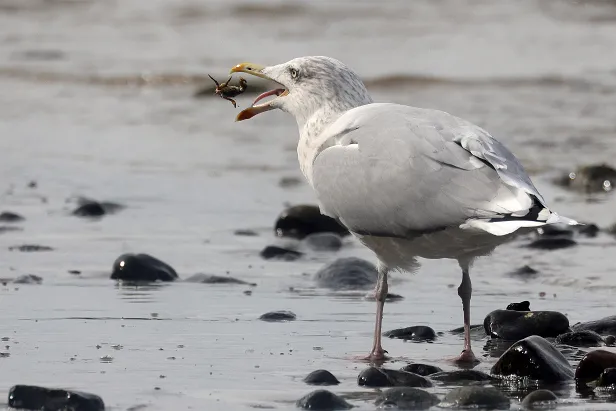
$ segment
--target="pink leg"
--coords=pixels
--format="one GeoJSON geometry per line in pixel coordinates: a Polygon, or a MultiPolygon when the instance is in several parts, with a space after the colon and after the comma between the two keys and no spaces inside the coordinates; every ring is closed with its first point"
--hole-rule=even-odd
{"type": "Polygon", "coordinates": [[[386,352],[382,347],[381,339],[382,329],[382,323],[384,304],[388,293],[387,272],[387,268],[380,264],[379,264],[377,285],[375,291],[375,297],[377,305],[373,346],[366,360],[377,361],[381,361],[387,358],[385,354],[386,352]]]}
{"type": "Polygon", "coordinates": [[[472,364],[479,362],[476,358],[471,348],[470,331],[470,304],[472,292],[472,287],[468,267],[463,267],[463,276],[462,281],[458,289],[458,294],[462,300],[464,320],[464,348],[460,356],[455,359],[455,362],[461,364],[472,364]]]}

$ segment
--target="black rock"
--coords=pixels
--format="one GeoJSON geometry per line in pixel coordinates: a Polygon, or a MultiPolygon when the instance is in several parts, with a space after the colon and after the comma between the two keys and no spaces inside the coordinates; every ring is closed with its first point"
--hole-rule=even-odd
{"type": "Polygon", "coordinates": [[[510,303],[506,308],[507,310],[518,311],[526,311],[526,312],[530,311],[530,302],[528,301],[521,301],[523,302],[515,303],[510,303]]]}
{"type": "Polygon", "coordinates": [[[36,275],[28,274],[24,275],[22,275],[18,277],[14,280],[13,281],[14,284],[41,284],[43,280],[42,278],[36,275]]]}
{"type": "Polygon", "coordinates": [[[555,347],[542,337],[534,335],[523,339],[512,345],[498,360],[491,370],[492,375],[527,377],[534,380],[540,380],[546,382],[558,382],[571,380],[575,377],[573,371],[567,360],[555,347]]]}
{"type": "Polygon", "coordinates": [[[577,242],[573,239],[569,237],[565,236],[559,237],[556,236],[552,237],[540,237],[536,239],[526,246],[529,248],[544,250],[555,250],[559,249],[568,248],[577,245],[577,242]]]}
{"type": "Polygon", "coordinates": [[[25,218],[19,214],[8,211],[7,211],[0,213],[0,222],[5,222],[9,223],[18,222],[25,220],[25,218]]]}
{"type": "Polygon", "coordinates": [[[314,277],[318,287],[327,288],[335,290],[360,290],[373,288],[376,284],[378,275],[376,266],[365,260],[353,257],[340,258],[328,264],[317,272],[314,277]]]}
{"type": "Polygon", "coordinates": [[[84,198],[78,198],[78,206],[75,210],[71,211],[74,216],[83,217],[99,217],[103,216],[107,214],[112,214],[124,208],[125,207],[121,205],[113,202],[99,202],[95,200],[84,198]]]}
{"type": "Polygon", "coordinates": [[[260,256],[265,259],[276,259],[286,261],[293,261],[299,259],[303,254],[295,250],[290,249],[282,247],[271,245],[273,246],[267,246],[260,252],[260,256]]]}
{"type": "Polygon", "coordinates": [[[303,241],[306,246],[315,251],[337,251],[343,246],[342,239],[339,234],[333,233],[325,232],[323,233],[312,233],[305,237],[303,241]]]}
{"type": "Polygon", "coordinates": [[[616,368],[605,368],[599,377],[596,382],[596,387],[609,387],[616,386],[616,368]]]}
{"type": "Polygon", "coordinates": [[[383,333],[383,336],[391,338],[401,339],[405,340],[422,341],[434,341],[436,338],[436,333],[431,327],[427,326],[412,326],[409,327],[387,331],[383,333]]]}
{"type": "Polygon", "coordinates": [[[277,322],[292,321],[296,319],[296,315],[290,311],[273,311],[264,314],[259,317],[260,320],[270,322],[277,322]]]}
{"type": "Polygon", "coordinates": [[[596,237],[600,231],[600,228],[595,224],[589,223],[591,224],[587,224],[578,226],[574,226],[574,227],[578,233],[579,234],[587,237],[592,238],[596,237]]]}
{"type": "Polygon", "coordinates": [[[437,396],[421,389],[410,387],[395,387],[386,390],[379,396],[375,402],[375,404],[380,408],[388,409],[392,407],[399,410],[420,410],[427,409],[439,403],[439,400],[437,396]]]}
{"type": "Polygon", "coordinates": [[[519,268],[518,268],[510,273],[510,275],[524,279],[533,278],[537,275],[538,275],[539,271],[533,268],[528,265],[525,265],[519,268]]]}
{"type": "Polygon", "coordinates": [[[304,382],[310,385],[320,385],[324,386],[329,385],[336,385],[341,382],[330,372],[326,370],[320,369],[310,373],[309,375],[304,378],[304,382]]]}
{"type": "Polygon", "coordinates": [[[597,349],[589,352],[581,359],[576,368],[575,375],[576,380],[584,382],[589,381],[593,381],[599,378],[603,371],[608,368],[616,368],[616,353],[601,349],[597,349]]]}
{"type": "Polygon", "coordinates": [[[440,404],[439,407],[462,408],[500,409],[509,409],[510,405],[510,399],[497,389],[490,386],[484,386],[470,385],[467,386],[455,388],[448,393],[440,404]]]}
{"type": "Polygon", "coordinates": [[[105,411],[105,406],[103,400],[98,396],[93,394],[76,391],[72,391],[60,389],[52,389],[35,386],[21,385],[15,385],[9,390],[8,403],[9,407],[20,409],[33,410],[66,411],[105,411]]]}
{"type": "Polygon", "coordinates": [[[543,337],[555,337],[561,334],[569,331],[569,323],[567,317],[562,313],[550,311],[528,311],[496,310],[488,314],[484,321],[485,333],[495,338],[501,338],[507,340],[518,340],[533,335],[537,335],[543,337]]]}
{"type": "Polygon", "coordinates": [[[564,344],[577,347],[597,347],[603,345],[603,340],[600,335],[593,331],[587,330],[581,331],[574,331],[566,333],[559,335],[556,339],[556,343],[560,344],[564,344]]]}
{"type": "Polygon", "coordinates": [[[615,345],[616,343],[616,336],[612,335],[609,335],[605,337],[604,341],[606,345],[611,346],[615,345]]]}
{"type": "Polygon", "coordinates": [[[542,409],[551,408],[556,406],[556,402],[558,398],[552,391],[544,389],[539,389],[532,392],[525,396],[521,403],[524,409],[542,409]]]}
{"type": "Polygon", "coordinates": [[[238,279],[231,277],[205,274],[201,273],[198,273],[191,276],[184,281],[189,282],[205,284],[233,284],[254,286],[258,284],[248,282],[238,279]]]}
{"type": "Polygon", "coordinates": [[[156,281],[175,281],[178,277],[176,271],[170,266],[162,261],[155,258],[147,254],[129,254],[124,254],[117,258],[113,264],[111,276],[110,278],[115,280],[134,281],[138,282],[143,281],[151,282],[156,281]]]}
{"type": "Polygon", "coordinates": [[[426,364],[416,363],[408,364],[400,369],[402,371],[409,372],[423,376],[427,376],[444,371],[442,369],[436,366],[426,364]]]}
{"type": "Polygon", "coordinates": [[[579,167],[576,170],[556,179],[555,182],[560,185],[576,190],[583,191],[587,193],[598,192],[607,192],[611,191],[616,183],[616,170],[607,164],[592,165],[579,167]]]}
{"type": "MultiPolygon", "coordinates": [[[[387,293],[386,298],[386,302],[394,302],[399,301],[404,299],[404,297],[400,295],[392,293],[387,293]]],[[[372,292],[363,297],[367,300],[371,301],[375,301],[376,298],[373,292],[372,292]]]]}
{"type": "Polygon", "coordinates": [[[316,390],[306,395],[296,402],[297,407],[307,410],[321,410],[325,411],[334,410],[343,410],[352,408],[353,406],[337,395],[326,390],[316,390]]]}
{"type": "Polygon", "coordinates": [[[593,331],[601,335],[616,334],[616,316],[609,316],[598,320],[574,324],[571,328],[574,331],[593,331]]]}
{"type": "Polygon", "coordinates": [[[432,380],[447,384],[460,384],[470,382],[488,382],[492,380],[492,377],[488,374],[477,370],[467,369],[459,369],[461,370],[445,371],[439,372],[431,375],[428,377],[432,380]]]}
{"type": "Polygon", "coordinates": [[[239,236],[258,236],[258,233],[252,230],[244,229],[239,229],[234,231],[234,235],[239,236]]]}
{"type": "Polygon", "coordinates": [[[9,251],[31,252],[33,252],[53,251],[54,249],[51,247],[33,244],[25,244],[23,245],[14,246],[8,247],[9,251]]]}
{"type": "Polygon", "coordinates": [[[416,387],[420,387],[424,388],[433,386],[431,382],[423,376],[409,372],[382,368],[370,367],[360,372],[358,379],[358,385],[368,387],[391,387],[395,386],[416,387]]]}
{"type": "Polygon", "coordinates": [[[275,232],[277,236],[286,237],[291,237],[301,239],[312,233],[323,232],[330,232],[339,234],[341,236],[349,235],[348,230],[337,221],[325,215],[321,214],[319,207],[314,205],[298,205],[285,209],[279,216],[275,224],[275,232]]]}
{"type": "MultiPolygon", "coordinates": [[[[481,336],[485,335],[485,333],[484,324],[472,324],[471,323],[470,328],[471,335],[475,334],[479,336],[480,334],[481,336]]],[[[453,334],[463,334],[464,332],[464,326],[463,326],[450,330],[449,332],[453,334]]]]}

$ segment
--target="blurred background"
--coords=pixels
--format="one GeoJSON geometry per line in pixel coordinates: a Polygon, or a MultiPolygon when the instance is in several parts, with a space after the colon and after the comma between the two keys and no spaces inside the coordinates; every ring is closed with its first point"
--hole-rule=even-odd
{"type": "MultiPolygon", "coordinates": [[[[36,338],[55,338],[59,346],[74,344],[97,365],[101,352],[87,352],[100,338],[99,331],[118,332],[113,321],[83,334],[73,322],[49,324],[53,337],[41,332],[43,319],[94,318],[150,317],[151,312],[165,309],[169,318],[230,321],[253,317],[273,305],[272,300],[245,299],[231,303],[225,292],[205,295],[180,287],[176,297],[169,290],[156,294],[112,288],[108,276],[115,257],[126,252],[147,252],[171,264],[183,278],[195,272],[230,273],[254,280],[274,294],[300,282],[332,257],[318,257],[284,265],[263,262],[257,253],[274,239],[272,228],[278,214],[289,204],[315,203],[314,195],[302,179],[295,152],[298,136],[295,120],[281,112],[274,112],[237,124],[234,116],[249,105],[263,85],[248,77],[249,91],[237,99],[238,109],[213,95],[213,85],[207,74],[223,82],[234,64],[247,61],[270,66],[303,55],[327,55],[342,60],[361,76],[375,99],[444,110],[480,125],[504,142],[520,159],[547,200],[560,214],[596,224],[607,231],[616,221],[610,183],[616,173],[612,168],[578,168],[616,163],[616,2],[608,0],[524,0],[505,2],[474,0],[311,1],[83,0],[0,0],[0,211],[16,212],[26,218],[17,228],[0,230],[0,278],[32,273],[44,278],[41,288],[4,289],[0,295],[1,331],[22,336],[24,354],[37,345],[36,338]],[[124,206],[122,212],[89,222],[70,215],[79,195],[124,206]],[[22,244],[47,245],[53,252],[27,253],[7,250],[22,244]],[[234,236],[235,230],[253,230],[257,236],[234,236]],[[579,176],[589,177],[579,185],[571,183],[579,176]],[[163,306],[134,305],[135,300],[163,306]]],[[[509,248],[477,266],[478,305],[472,320],[479,323],[489,308],[502,303],[495,290],[509,289],[523,298],[543,286],[565,297],[556,305],[567,306],[580,291],[595,293],[585,309],[603,305],[616,289],[613,273],[614,236],[606,234],[569,249],[550,253],[509,248]],[[530,284],[504,274],[529,262],[543,273],[530,284]]],[[[428,292],[397,307],[401,319],[422,313],[411,307],[423,297],[428,304],[443,298],[440,326],[461,325],[457,296],[446,285],[459,282],[452,263],[429,264],[425,269],[434,276],[421,276],[395,291],[402,294],[431,289],[426,277],[444,286],[435,297],[428,292]]],[[[66,366],[72,347],[63,355],[51,348],[41,371],[23,355],[10,357],[15,374],[28,369],[53,373],[55,360],[66,366]]],[[[361,323],[346,325],[362,335],[360,349],[369,343],[373,304],[363,304],[361,323]]],[[[92,371],[86,360],[78,370],[63,367],[57,380],[76,384],[92,371]]],[[[130,405],[133,397],[116,386],[101,384],[96,374],[85,379],[116,395],[119,404],[130,405]]],[[[177,332],[204,345],[205,333],[221,334],[222,330],[177,332]]],[[[370,253],[353,243],[343,252],[373,260],[370,253]]],[[[172,332],[155,326],[147,336],[169,335],[169,344],[176,344],[172,332]]],[[[0,391],[19,381],[6,377],[0,391]]],[[[233,379],[232,374],[217,380],[221,387],[233,379]]],[[[156,366],[147,377],[158,378],[156,366]]],[[[120,361],[118,371],[128,366],[120,361]]]]}

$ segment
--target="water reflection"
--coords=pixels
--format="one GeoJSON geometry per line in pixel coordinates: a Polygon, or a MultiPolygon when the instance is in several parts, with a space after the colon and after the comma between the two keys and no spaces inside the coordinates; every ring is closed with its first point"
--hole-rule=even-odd
{"type": "Polygon", "coordinates": [[[119,291],[119,295],[122,300],[125,300],[131,303],[152,303],[157,301],[155,292],[162,290],[164,286],[165,288],[171,284],[156,282],[141,282],[119,281],[115,284],[115,288],[119,291]]]}

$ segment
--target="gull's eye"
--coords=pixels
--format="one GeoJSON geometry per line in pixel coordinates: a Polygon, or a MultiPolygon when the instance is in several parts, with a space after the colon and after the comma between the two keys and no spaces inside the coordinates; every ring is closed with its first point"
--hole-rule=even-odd
{"type": "Polygon", "coordinates": [[[290,68],[289,73],[290,71],[290,74],[293,79],[297,79],[299,76],[299,72],[298,70],[294,68],[290,68]]]}

